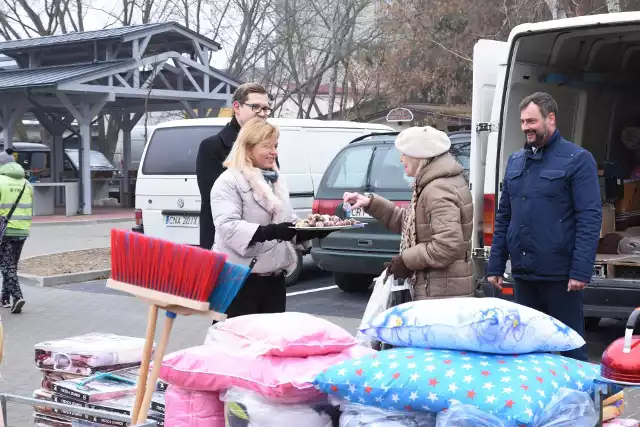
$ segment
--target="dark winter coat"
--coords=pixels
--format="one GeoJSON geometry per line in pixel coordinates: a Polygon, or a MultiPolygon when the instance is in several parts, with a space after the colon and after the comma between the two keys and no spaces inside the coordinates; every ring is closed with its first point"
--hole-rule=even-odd
{"type": "Polygon", "coordinates": [[[211,249],[213,245],[215,230],[212,216],[211,205],[211,191],[215,181],[224,171],[223,163],[229,154],[234,143],[240,131],[240,126],[234,116],[231,121],[217,134],[203,140],[200,145],[197,156],[196,165],[196,175],[201,198],[200,221],[200,247],[207,249],[211,249]]]}
{"type": "Polygon", "coordinates": [[[547,143],[535,153],[528,147],[509,156],[496,218],[490,257],[487,270],[487,276],[503,276],[505,265],[510,256],[512,275],[517,279],[536,281],[558,281],[574,279],[588,284],[592,276],[602,221],[602,208],[596,162],[590,152],[562,138],[557,130],[547,143]]]}

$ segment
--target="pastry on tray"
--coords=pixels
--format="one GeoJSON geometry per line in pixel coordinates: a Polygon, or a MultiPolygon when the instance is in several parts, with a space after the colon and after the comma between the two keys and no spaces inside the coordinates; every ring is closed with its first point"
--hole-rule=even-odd
{"type": "Polygon", "coordinates": [[[350,227],[359,226],[363,223],[357,220],[349,218],[343,219],[335,215],[331,215],[309,214],[307,218],[303,220],[298,220],[295,224],[295,228],[318,228],[341,227],[350,227]]]}

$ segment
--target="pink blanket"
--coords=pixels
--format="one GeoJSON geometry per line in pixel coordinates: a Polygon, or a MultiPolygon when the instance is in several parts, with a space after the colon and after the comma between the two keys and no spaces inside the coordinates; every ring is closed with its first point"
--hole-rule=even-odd
{"type": "Polygon", "coordinates": [[[167,389],[165,396],[165,425],[173,427],[225,427],[224,410],[224,404],[220,401],[218,393],[212,392],[195,391],[185,390],[175,386],[171,385],[167,389]]]}

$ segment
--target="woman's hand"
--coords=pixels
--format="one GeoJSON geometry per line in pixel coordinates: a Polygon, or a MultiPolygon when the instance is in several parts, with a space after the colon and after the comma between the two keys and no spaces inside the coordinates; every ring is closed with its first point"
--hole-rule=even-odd
{"type": "Polygon", "coordinates": [[[344,203],[348,203],[352,205],[352,208],[360,208],[360,207],[365,209],[369,207],[372,198],[356,193],[344,192],[343,199],[344,203]]]}
{"type": "Polygon", "coordinates": [[[407,279],[413,275],[413,271],[408,268],[405,264],[403,260],[401,255],[393,257],[390,263],[385,263],[385,267],[388,269],[387,277],[390,272],[395,278],[402,279],[407,279]]]}
{"type": "Polygon", "coordinates": [[[254,235],[250,243],[258,243],[275,240],[282,241],[291,241],[296,235],[296,230],[292,228],[295,224],[291,222],[285,222],[277,224],[271,224],[264,226],[259,226],[254,235]]]}

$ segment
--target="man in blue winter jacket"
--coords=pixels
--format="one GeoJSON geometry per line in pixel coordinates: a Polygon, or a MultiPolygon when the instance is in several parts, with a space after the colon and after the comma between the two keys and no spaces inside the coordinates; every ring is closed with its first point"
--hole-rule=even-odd
{"type": "MultiPolygon", "coordinates": [[[[501,290],[506,263],[510,256],[516,302],[552,316],[584,336],[583,290],[592,277],[602,220],[602,211],[596,161],[590,152],[562,138],[556,128],[557,102],[547,93],[534,93],[521,101],[521,127],[526,139],[525,147],[509,157],[502,188],[487,271],[488,281],[501,290]]],[[[579,360],[588,361],[586,346],[562,354],[579,360]]]]}

